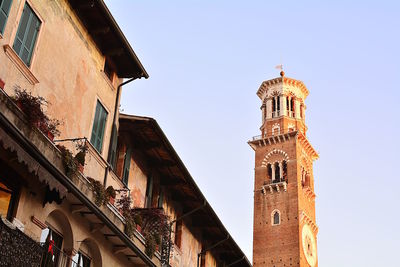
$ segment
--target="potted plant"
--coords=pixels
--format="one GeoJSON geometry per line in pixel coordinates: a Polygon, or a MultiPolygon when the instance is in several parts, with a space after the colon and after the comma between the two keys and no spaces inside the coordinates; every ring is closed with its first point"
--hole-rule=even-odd
{"type": "Polygon", "coordinates": [[[15,95],[12,99],[21,111],[23,111],[30,126],[38,128],[41,132],[47,136],[51,141],[54,139],[54,136],[58,136],[60,133],[58,129],[61,123],[59,120],[54,119],[50,119],[43,111],[43,107],[49,104],[43,97],[37,96],[33,96],[29,91],[29,93],[24,89],[22,89],[18,86],[14,87],[15,95]]]}
{"type": "Polygon", "coordinates": [[[106,190],[102,183],[90,177],[88,177],[89,182],[90,181],[93,194],[95,198],[95,204],[100,207],[103,205],[105,205],[109,202],[110,198],[115,198],[116,194],[115,190],[112,186],[108,186],[106,190]]]}
{"type": "Polygon", "coordinates": [[[73,156],[71,151],[64,146],[62,145],[57,145],[57,147],[60,151],[62,156],[62,159],[65,171],[67,177],[71,178],[73,176],[72,175],[76,174],[77,170],[77,163],[74,157],[73,156]]]}
{"type": "Polygon", "coordinates": [[[88,148],[86,144],[86,143],[83,142],[82,144],[78,144],[77,146],[78,152],[74,157],[78,164],[78,169],[82,174],[84,170],[84,169],[86,153],[87,153],[88,148]]]}
{"type": "Polygon", "coordinates": [[[108,186],[106,189],[106,196],[108,197],[108,201],[113,205],[114,205],[116,195],[116,191],[115,190],[112,186],[108,186]]]}

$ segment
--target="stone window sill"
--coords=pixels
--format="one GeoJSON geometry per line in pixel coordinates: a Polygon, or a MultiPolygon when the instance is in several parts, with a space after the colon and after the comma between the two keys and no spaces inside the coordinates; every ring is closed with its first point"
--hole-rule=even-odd
{"type": "Polygon", "coordinates": [[[12,48],[7,44],[3,46],[5,53],[18,69],[31,84],[33,85],[40,82],[38,80],[31,71],[20,58],[12,48]]]}

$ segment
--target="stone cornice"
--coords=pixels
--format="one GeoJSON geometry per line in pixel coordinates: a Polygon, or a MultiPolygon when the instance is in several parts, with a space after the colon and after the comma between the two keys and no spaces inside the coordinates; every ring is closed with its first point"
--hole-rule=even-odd
{"type": "Polygon", "coordinates": [[[306,212],[302,210],[300,210],[299,213],[300,223],[303,222],[309,225],[315,234],[317,234],[319,229],[318,228],[318,227],[312,218],[306,214],[306,212]]]}
{"type": "Polygon", "coordinates": [[[285,85],[295,86],[295,87],[299,88],[304,95],[304,97],[308,97],[309,92],[305,85],[302,81],[287,77],[280,77],[272,79],[263,82],[259,88],[257,92],[257,96],[261,99],[267,89],[272,86],[276,84],[282,83],[285,85]]]}
{"type": "Polygon", "coordinates": [[[313,161],[319,158],[319,155],[315,149],[314,149],[309,141],[303,133],[299,132],[298,131],[297,138],[299,142],[303,147],[305,151],[310,157],[313,161]]]}
{"type": "Polygon", "coordinates": [[[249,146],[250,145],[255,151],[257,147],[259,147],[276,144],[279,143],[284,142],[291,139],[291,138],[295,138],[297,134],[297,131],[292,131],[294,132],[289,132],[282,134],[277,135],[267,136],[263,138],[262,136],[252,138],[254,139],[248,142],[249,146]]]}

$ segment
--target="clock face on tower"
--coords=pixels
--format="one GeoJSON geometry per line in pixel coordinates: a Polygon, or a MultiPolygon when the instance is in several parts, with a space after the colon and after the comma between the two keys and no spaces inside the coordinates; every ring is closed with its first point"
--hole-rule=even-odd
{"type": "Polygon", "coordinates": [[[302,229],[302,239],[303,251],[307,261],[310,266],[313,267],[316,265],[317,257],[316,245],[316,241],[313,233],[309,225],[305,224],[302,229]]]}

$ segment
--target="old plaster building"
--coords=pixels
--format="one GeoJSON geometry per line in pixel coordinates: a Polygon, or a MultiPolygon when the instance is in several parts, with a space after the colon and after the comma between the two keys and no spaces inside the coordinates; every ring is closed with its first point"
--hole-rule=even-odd
{"type": "Polygon", "coordinates": [[[86,267],[133,266],[171,266],[175,267],[208,266],[252,266],[211,207],[155,120],[151,118],[122,114],[118,110],[123,85],[136,79],[148,78],[148,74],[102,0],[0,0],[0,247],[0,266],[82,266],[86,267]]]}
{"type": "Polygon", "coordinates": [[[283,70],[280,77],[265,81],[261,85],[257,93],[262,102],[261,108],[262,116],[261,135],[255,137],[248,143],[255,151],[254,215],[253,260],[253,266],[271,266],[275,267],[292,266],[318,266],[316,239],[318,229],[315,218],[315,201],[313,167],[313,161],[319,157],[306,137],[307,128],[305,121],[305,98],[310,94],[303,82],[291,78],[285,77],[283,70]]]}

